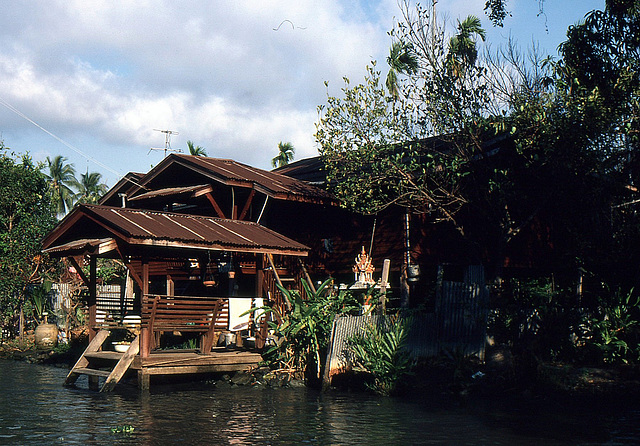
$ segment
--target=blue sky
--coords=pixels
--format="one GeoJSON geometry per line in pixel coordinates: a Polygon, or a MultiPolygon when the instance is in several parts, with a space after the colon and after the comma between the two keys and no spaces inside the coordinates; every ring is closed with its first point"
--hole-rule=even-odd
{"type": "MultiPolygon", "coordinates": [[[[68,158],[80,173],[88,170],[101,172],[110,186],[128,171],[146,172],[163,158],[163,152],[148,149],[164,147],[164,134],[153,129],[175,130],[170,146],[185,150],[188,139],[205,148],[210,156],[233,159],[268,170],[279,141],[289,141],[296,147],[296,159],[317,155],[317,147],[313,137],[318,106],[326,101],[325,81],[329,82],[329,94],[339,94],[343,75],[355,82],[362,80],[367,63],[374,58],[383,72],[390,41],[387,34],[399,12],[396,0],[359,1],[339,0],[222,0],[162,1],[58,0],[38,1],[4,0],[0,6],[0,135],[6,145],[19,153],[30,152],[37,161],[60,154],[68,158]]],[[[581,19],[589,10],[604,8],[604,0],[544,0],[544,14],[539,14],[539,0],[509,0],[508,7],[512,15],[506,19],[504,28],[493,28],[483,12],[484,0],[439,0],[436,11],[451,23],[472,13],[480,17],[493,47],[505,43],[510,34],[524,48],[536,40],[545,53],[554,54],[568,27],[581,19]]]]}

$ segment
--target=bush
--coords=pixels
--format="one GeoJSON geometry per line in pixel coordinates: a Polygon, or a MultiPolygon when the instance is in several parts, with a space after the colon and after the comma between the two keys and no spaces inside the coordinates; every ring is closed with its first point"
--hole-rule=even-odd
{"type": "Polygon", "coordinates": [[[329,286],[333,279],[329,279],[322,284],[316,292],[312,291],[307,283],[303,281],[308,300],[303,300],[299,291],[295,290],[287,290],[278,286],[281,292],[291,304],[291,311],[281,315],[276,309],[269,307],[256,308],[251,311],[263,310],[263,314],[274,314],[276,321],[269,321],[269,328],[273,330],[278,340],[276,345],[267,350],[263,355],[267,363],[279,372],[287,373],[293,375],[301,375],[306,371],[308,377],[319,379],[326,354],[334,318],[338,315],[351,313],[360,309],[360,304],[355,296],[348,290],[333,291],[329,286]]]}
{"type": "Polygon", "coordinates": [[[354,357],[355,369],[370,373],[373,377],[373,383],[366,383],[367,387],[379,394],[388,395],[394,393],[400,380],[411,373],[414,361],[404,347],[405,347],[410,319],[403,319],[396,316],[385,323],[368,325],[363,334],[348,339],[349,348],[354,357]]]}
{"type": "Polygon", "coordinates": [[[620,290],[607,298],[602,298],[600,307],[594,316],[585,320],[585,343],[587,347],[596,353],[597,357],[601,362],[609,364],[620,363],[637,363],[640,358],[640,349],[639,345],[640,335],[640,296],[634,296],[634,289],[625,294],[620,290]]]}

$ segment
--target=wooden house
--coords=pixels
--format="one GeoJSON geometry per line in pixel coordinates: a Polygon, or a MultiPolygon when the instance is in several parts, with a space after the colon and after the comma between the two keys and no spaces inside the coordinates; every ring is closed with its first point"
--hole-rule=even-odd
{"type": "Polygon", "coordinates": [[[266,325],[259,326],[252,319],[234,326],[233,319],[251,307],[265,302],[285,310],[288,304],[277,290],[276,283],[301,289],[300,280],[310,280],[304,261],[309,255],[310,247],[270,227],[269,222],[286,222],[273,227],[299,227],[309,220],[308,209],[338,209],[336,201],[322,189],[291,177],[250,167],[235,161],[171,154],[147,174],[129,174],[115,185],[97,205],[79,205],[70,212],[43,241],[43,250],[53,256],[67,257],[80,273],[87,262],[90,273],[84,280],[89,289],[88,310],[91,343],[88,350],[71,372],[67,382],[72,382],[81,374],[89,375],[95,385],[99,376],[106,377],[104,389],[109,391],[128,368],[138,369],[140,385],[147,387],[152,374],[193,373],[238,370],[257,363],[261,356],[250,352],[215,350],[216,339],[221,331],[252,332],[259,347],[266,339],[266,325]],[[126,353],[118,355],[101,347],[110,330],[126,327],[130,320],[125,312],[97,318],[96,285],[97,258],[118,258],[127,268],[136,285],[138,298],[136,307],[141,322],[139,335],[126,353]],[[200,337],[198,353],[171,354],[155,349],[163,343],[163,333],[195,333],[200,337]],[[106,361],[117,361],[116,366],[104,371],[106,361]]]}

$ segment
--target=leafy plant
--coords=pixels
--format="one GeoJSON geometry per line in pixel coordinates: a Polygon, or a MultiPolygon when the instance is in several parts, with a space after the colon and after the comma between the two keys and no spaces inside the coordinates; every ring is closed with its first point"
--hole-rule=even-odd
{"type": "Polygon", "coordinates": [[[132,425],[123,425],[121,426],[112,427],[111,429],[111,433],[114,434],[128,434],[132,433],[135,429],[132,425]]]}
{"type": "Polygon", "coordinates": [[[335,292],[329,287],[333,279],[328,279],[314,292],[308,284],[303,281],[304,290],[309,299],[305,301],[298,290],[287,290],[280,286],[277,287],[291,304],[291,311],[281,314],[277,309],[269,307],[254,308],[250,311],[262,311],[262,315],[272,315],[274,319],[268,322],[270,328],[275,334],[278,339],[277,343],[263,354],[264,360],[278,371],[291,374],[300,374],[307,371],[316,378],[321,377],[322,359],[326,354],[328,342],[333,322],[336,315],[350,313],[360,308],[360,304],[357,299],[350,291],[342,290],[335,292]]]}
{"type": "Polygon", "coordinates": [[[625,295],[620,290],[611,297],[610,302],[603,302],[600,314],[589,321],[588,338],[587,342],[598,349],[604,363],[624,363],[635,362],[639,359],[640,349],[638,342],[640,335],[640,326],[638,318],[640,309],[640,296],[634,295],[633,288],[625,295]]]}
{"type": "Polygon", "coordinates": [[[404,377],[410,374],[415,362],[405,348],[410,320],[409,318],[401,318],[397,316],[386,321],[381,318],[380,323],[367,325],[363,334],[352,337],[348,341],[349,348],[354,357],[355,369],[370,373],[374,379],[373,384],[366,383],[368,387],[378,393],[384,395],[392,394],[396,389],[398,382],[404,377]]]}
{"type": "Polygon", "coordinates": [[[49,294],[52,288],[52,283],[48,281],[44,281],[41,285],[36,286],[32,288],[29,295],[31,300],[34,317],[38,322],[41,321],[46,310],[49,302],[49,294]]]}

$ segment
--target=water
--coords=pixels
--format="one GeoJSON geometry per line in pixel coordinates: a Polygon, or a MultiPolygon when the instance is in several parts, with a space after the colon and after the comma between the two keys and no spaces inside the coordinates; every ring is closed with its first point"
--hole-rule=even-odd
{"type": "Polygon", "coordinates": [[[0,361],[0,444],[15,445],[75,444],[84,445],[138,444],[149,445],[304,445],[547,445],[640,444],[640,408],[567,407],[545,403],[534,405],[525,401],[474,401],[464,405],[426,400],[402,400],[358,394],[334,393],[323,394],[303,388],[273,389],[258,387],[232,387],[203,383],[184,385],[158,385],[146,394],[134,387],[122,386],[114,393],[102,394],[86,390],[86,382],[80,382],[78,388],[62,388],[67,370],[12,361],[0,361]],[[133,432],[111,432],[115,427],[132,426],[133,432]]]}

